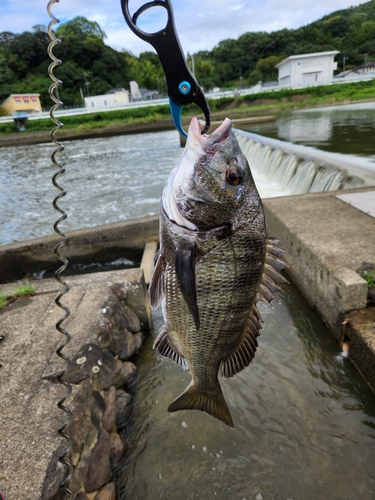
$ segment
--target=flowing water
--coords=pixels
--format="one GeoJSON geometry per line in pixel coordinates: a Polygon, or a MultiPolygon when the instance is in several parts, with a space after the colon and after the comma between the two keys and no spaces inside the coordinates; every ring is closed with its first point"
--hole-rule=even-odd
{"type": "Polygon", "coordinates": [[[133,420],[128,433],[129,451],[117,474],[121,500],[176,500],[230,499],[247,500],[369,500],[375,498],[375,399],[349,360],[342,356],[337,343],[317,315],[291,285],[287,285],[281,299],[282,305],[260,307],[265,324],[256,356],[250,366],[233,378],[222,381],[223,392],[230,408],[235,426],[233,430],[205,413],[194,411],[167,412],[168,404],[183,391],[190,381],[189,373],[151,349],[153,340],[161,324],[160,311],[154,315],[154,329],[137,361],[138,373],[133,420]]]}
{"type": "MultiPolygon", "coordinates": [[[[161,132],[64,142],[65,150],[58,158],[67,171],[58,180],[68,194],[59,204],[68,212],[68,219],[60,226],[66,231],[86,228],[146,215],[158,213],[160,197],[169,172],[178,162],[181,155],[178,133],[174,131],[161,132]]],[[[58,191],[51,185],[51,177],[56,172],[49,158],[54,146],[47,144],[0,148],[0,245],[54,234],[52,227],[57,218],[51,202],[58,191]]],[[[375,102],[366,104],[280,114],[275,122],[251,127],[251,131],[271,137],[304,144],[327,151],[341,153],[364,168],[375,170],[375,102]]],[[[296,172],[299,161],[292,155],[279,156],[281,168],[276,172],[264,172],[257,167],[258,161],[251,161],[254,176],[262,198],[284,195],[311,190],[307,185],[311,179],[316,180],[316,175],[312,176],[312,171],[326,175],[308,161],[294,181],[288,174],[296,172]]],[[[325,189],[339,186],[341,176],[336,173],[325,179],[325,189]]],[[[259,153],[263,161],[265,154],[277,154],[266,147],[259,153]]]]}

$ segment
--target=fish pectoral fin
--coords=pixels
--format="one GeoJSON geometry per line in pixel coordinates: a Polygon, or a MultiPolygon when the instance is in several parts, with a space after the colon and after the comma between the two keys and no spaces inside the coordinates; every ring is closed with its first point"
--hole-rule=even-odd
{"type": "Polygon", "coordinates": [[[163,262],[163,258],[159,249],[155,256],[154,263],[154,267],[149,287],[149,292],[150,304],[152,309],[156,309],[160,304],[165,294],[164,266],[163,262]]]}
{"type": "Polygon", "coordinates": [[[195,245],[187,246],[182,243],[175,251],[175,266],[177,279],[181,289],[182,294],[194,319],[197,330],[199,328],[200,320],[197,300],[195,276],[195,245]]]}
{"type": "Polygon", "coordinates": [[[182,410],[199,410],[204,411],[223,422],[227,425],[233,428],[234,426],[230,412],[225,400],[219,383],[218,382],[214,392],[207,393],[209,392],[200,391],[192,382],[183,393],[174,400],[167,409],[171,412],[182,410]]]}
{"type": "Polygon", "coordinates": [[[221,368],[221,373],[224,378],[232,377],[237,373],[241,371],[248,366],[254,357],[258,345],[257,338],[260,334],[259,331],[262,327],[262,318],[255,304],[254,303],[251,310],[246,323],[243,334],[235,349],[231,352],[229,356],[222,361],[221,368]]]}
{"type": "Polygon", "coordinates": [[[286,251],[277,246],[280,240],[269,238],[267,241],[265,265],[264,263],[263,274],[257,295],[256,302],[262,301],[272,306],[271,302],[274,300],[279,301],[275,294],[283,289],[278,285],[281,283],[289,283],[280,272],[283,268],[287,267],[287,263],[279,258],[286,251]]]}
{"type": "Polygon", "coordinates": [[[180,366],[186,369],[188,367],[185,358],[177,351],[176,347],[172,345],[168,336],[167,327],[163,326],[156,339],[154,343],[153,348],[158,348],[160,354],[173,360],[180,366]]]}

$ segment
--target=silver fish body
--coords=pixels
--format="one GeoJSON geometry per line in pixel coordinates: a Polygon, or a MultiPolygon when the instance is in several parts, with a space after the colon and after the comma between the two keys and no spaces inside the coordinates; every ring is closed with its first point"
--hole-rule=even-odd
{"type": "Polygon", "coordinates": [[[233,421],[218,380],[219,369],[226,378],[232,376],[247,366],[253,359],[262,322],[256,303],[260,300],[270,303],[279,289],[278,283],[286,281],[279,272],[286,265],[278,258],[283,251],[276,246],[277,241],[267,238],[263,208],[247,161],[240,149],[228,119],[210,135],[202,135],[198,119],[193,119],[189,129],[187,143],[179,166],[172,171],[163,193],[160,222],[160,245],[149,290],[152,308],[162,303],[165,324],[154,343],[160,353],[189,368],[193,380],[186,390],[169,406],[168,410],[195,409],[203,410],[233,427],[233,421]]]}

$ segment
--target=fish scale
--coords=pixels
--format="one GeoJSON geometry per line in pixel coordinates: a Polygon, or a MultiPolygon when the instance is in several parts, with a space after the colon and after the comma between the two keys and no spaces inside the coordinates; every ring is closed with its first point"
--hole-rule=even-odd
{"type": "Polygon", "coordinates": [[[237,143],[228,118],[211,136],[201,135],[198,121],[194,118],[190,124],[187,143],[179,166],[172,171],[163,193],[160,220],[160,249],[155,264],[149,291],[152,308],[162,304],[165,323],[154,344],[160,353],[189,368],[192,380],[186,390],[170,404],[168,411],[195,409],[207,412],[233,428],[233,421],[218,380],[219,369],[224,377],[231,377],[249,365],[258,346],[257,339],[263,322],[255,304],[260,300],[270,303],[280,289],[278,284],[286,281],[280,273],[285,264],[280,258],[283,252],[277,245],[277,240],[267,238],[263,209],[249,166],[237,143]]]}

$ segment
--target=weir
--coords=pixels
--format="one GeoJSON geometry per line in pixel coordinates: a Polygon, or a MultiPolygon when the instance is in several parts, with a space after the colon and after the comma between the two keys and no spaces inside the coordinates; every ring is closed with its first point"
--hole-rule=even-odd
{"type": "Polygon", "coordinates": [[[259,191],[263,198],[328,191],[342,190],[375,185],[375,165],[362,158],[335,153],[328,152],[267,137],[237,129],[234,130],[240,146],[248,160],[259,191]]]}

